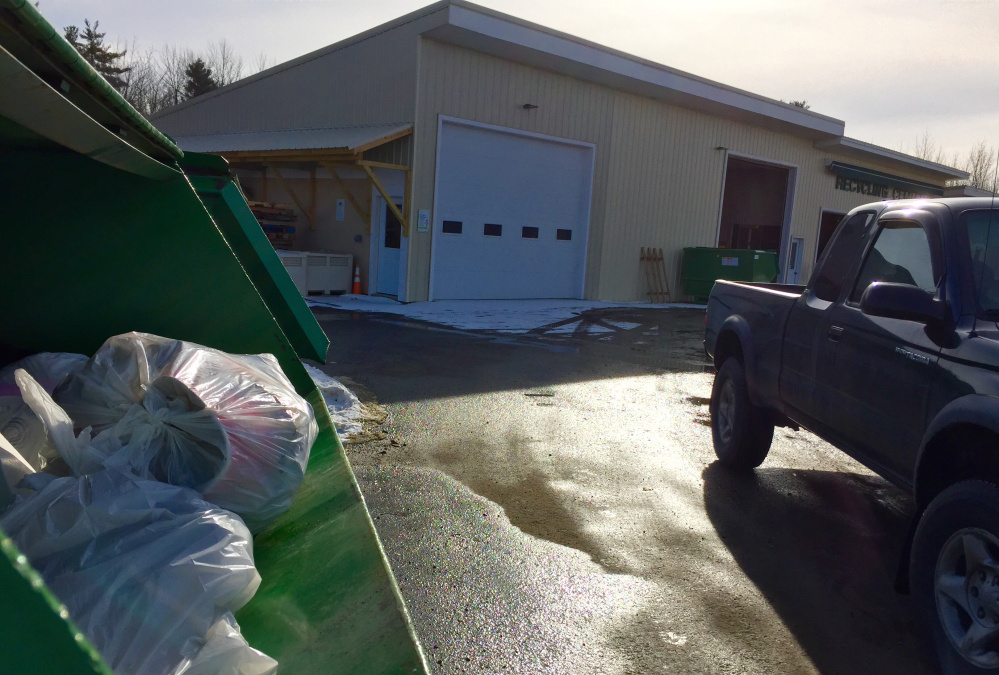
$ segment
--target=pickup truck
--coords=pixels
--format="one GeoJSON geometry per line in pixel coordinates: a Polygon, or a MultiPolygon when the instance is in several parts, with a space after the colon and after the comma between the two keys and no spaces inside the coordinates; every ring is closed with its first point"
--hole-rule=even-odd
{"type": "Polygon", "coordinates": [[[854,209],[841,221],[806,286],[717,281],[710,295],[706,317],[705,349],[717,368],[710,404],[713,443],[721,465],[749,472],[766,459],[776,426],[805,427],[913,495],[917,510],[900,566],[899,587],[909,591],[942,673],[999,673],[999,205],[987,198],[881,201],[854,209]]]}

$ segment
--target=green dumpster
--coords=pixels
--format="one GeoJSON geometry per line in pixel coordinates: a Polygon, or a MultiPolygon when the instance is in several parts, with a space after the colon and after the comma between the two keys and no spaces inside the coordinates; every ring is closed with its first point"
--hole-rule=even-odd
{"type": "Polygon", "coordinates": [[[706,301],[716,280],[723,279],[736,281],[769,282],[775,281],[778,273],[778,258],[776,252],[756,250],[734,249],[724,249],[705,247],[690,247],[683,249],[682,268],[682,278],[685,295],[691,296],[698,301],[706,301]]]}
{"type": "MultiPolygon", "coordinates": [[[[296,388],[315,407],[320,428],[304,481],[291,509],[254,539],[255,561],[263,581],[252,601],[236,615],[243,634],[252,645],[276,659],[285,673],[426,673],[426,662],[357,484],[322,398],[299,358],[325,359],[328,342],[249,210],[223,159],[185,154],[125,102],[26,1],[0,0],[0,237],[0,365],[42,350],[91,354],[110,336],[134,330],[203,344],[232,353],[273,353],[296,388]]],[[[5,619],[0,638],[5,667],[12,672],[96,673],[109,672],[14,545],[0,531],[0,613],[5,619]]]]}

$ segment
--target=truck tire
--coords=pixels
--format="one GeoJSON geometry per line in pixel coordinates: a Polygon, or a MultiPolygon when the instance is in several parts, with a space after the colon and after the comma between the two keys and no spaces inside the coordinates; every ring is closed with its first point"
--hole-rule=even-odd
{"type": "Polygon", "coordinates": [[[910,578],[913,601],[926,637],[933,648],[940,672],[948,674],[968,674],[999,673],[999,487],[986,481],[966,480],[949,487],[932,501],[920,519],[913,541],[910,562],[910,578]]]}
{"type": "Polygon", "coordinates": [[[712,437],[716,455],[722,464],[735,470],[748,471],[762,464],[768,454],[773,438],[774,424],[768,411],[751,403],[745,378],[741,364],[734,358],[728,358],[715,376],[710,405],[712,437]]]}

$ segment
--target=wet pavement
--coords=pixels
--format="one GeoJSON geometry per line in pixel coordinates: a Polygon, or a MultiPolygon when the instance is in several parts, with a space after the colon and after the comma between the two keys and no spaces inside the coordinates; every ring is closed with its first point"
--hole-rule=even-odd
{"type": "Polygon", "coordinates": [[[807,432],[778,429],[769,459],[751,476],[733,476],[715,464],[706,409],[713,375],[701,352],[702,311],[602,310],[584,318],[599,331],[577,327],[566,333],[554,325],[521,337],[454,331],[390,317],[316,311],[333,344],[325,371],[358,382],[361,396],[375,397],[390,412],[376,440],[346,448],[434,673],[930,673],[917,640],[907,599],[891,590],[911,507],[906,495],[807,432]]]}

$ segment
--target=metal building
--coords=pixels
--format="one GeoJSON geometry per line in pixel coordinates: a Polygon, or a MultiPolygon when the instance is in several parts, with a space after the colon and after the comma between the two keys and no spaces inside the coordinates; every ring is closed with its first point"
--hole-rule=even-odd
{"type": "Polygon", "coordinates": [[[838,219],[853,206],[878,199],[943,194],[946,182],[968,177],[965,172],[845,137],[842,121],[707,80],[459,0],[446,0],[164,111],[153,118],[184,150],[218,152],[231,161],[251,199],[294,202],[303,217],[295,248],[352,254],[361,265],[367,291],[409,301],[460,298],[580,298],[624,301],[645,299],[648,288],[638,254],[642,247],[663,247],[673,299],[679,299],[680,251],[689,245],[778,250],[782,279],[805,280],[838,219]]]}

